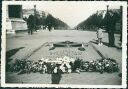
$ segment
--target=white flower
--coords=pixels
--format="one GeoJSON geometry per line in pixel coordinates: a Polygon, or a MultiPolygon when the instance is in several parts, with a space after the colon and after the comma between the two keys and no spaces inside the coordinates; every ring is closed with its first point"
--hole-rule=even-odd
{"type": "Polygon", "coordinates": [[[62,64],[60,67],[60,69],[63,71],[61,72],[66,72],[65,68],[62,64]]]}
{"type": "Polygon", "coordinates": [[[109,64],[106,64],[106,66],[109,66],[109,64]]]}
{"type": "Polygon", "coordinates": [[[39,60],[43,60],[42,61],[46,59],[42,58],[39,60]]]}
{"type": "Polygon", "coordinates": [[[70,62],[70,58],[66,56],[63,58],[63,61],[68,62],[70,62]]]}
{"type": "Polygon", "coordinates": [[[57,73],[57,67],[55,67],[53,72],[56,73],[57,73]]]}
{"type": "Polygon", "coordinates": [[[46,62],[47,62],[50,60],[48,59],[43,60],[46,62]]]}
{"type": "Polygon", "coordinates": [[[57,64],[62,64],[62,61],[57,61],[57,64]]]}
{"type": "Polygon", "coordinates": [[[90,62],[92,63],[94,61],[91,60],[90,62]]]}
{"type": "Polygon", "coordinates": [[[57,60],[59,60],[58,56],[56,59],[57,60]]]}
{"type": "Polygon", "coordinates": [[[66,56],[65,55],[63,59],[66,60],[70,58],[66,56]]]}
{"type": "Polygon", "coordinates": [[[38,63],[42,65],[44,62],[42,61],[38,63]]]}
{"type": "Polygon", "coordinates": [[[71,68],[72,67],[68,64],[70,63],[66,63],[67,68],[71,68]]]}
{"type": "Polygon", "coordinates": [[[72,70],[70,69],[68,69],[68,73],[71,73],[72,70]]]}
{"type": "Polygon", "coordinates": [[[80,73],[80,70],[78,69],[75,70],[77,71],[75,72],[80,73]]]}
{"type": "Polygon", "coordinates": [[[70,61],[73,62],[76,60],[74,58],[70,58],[70,61]]]}
{"type": "Polygon", "coordinates": [[[98,65],[101,65],[101,63],[98,63],[98,65]]]}
{"type": "Polygon", "coordinates": [[[59,61],[62,61],[64,59],[62,58],[58,58],[59,61]]]}

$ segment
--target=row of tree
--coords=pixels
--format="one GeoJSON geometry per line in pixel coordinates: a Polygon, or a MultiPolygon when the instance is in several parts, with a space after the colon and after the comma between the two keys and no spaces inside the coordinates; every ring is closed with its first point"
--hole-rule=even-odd
{"type": "Polygon", "coordinates": [[[121,23],[121,19],[122,21],[121,16],[120,9],[112,9],[114,10],[109,10],[109,13],[107,13],[107,12],[103,10],[101,11],[97,11],[97,12],[93,14],[85,20],[76,26],[76,29],[89,30],[96,30],[94,28],[98,27],[102,27],[106,28],[106,25],[110,23],[111,24],[115,24],[113,26],[117,24],[115,23],[119,23],[117,22],[121,23]]]}
{"type": "Polygon", "coordinates": [[[44,23],[43,24],[47,26],[49,26],[49,24],[56,29],[68,29],[69,27],[66,23],[62,21],[58,18],[56,18],[49,14],[44,21],[44,23]]]}
{"type": "MultiPolygon", "coordinates": [[[[54,17],[50,14],[46,15],[48,16],[37,16],[35,15],[33,20],[34,20],[36,27],[42,27],[40,26],[48,27],[52,28],[52,27],[56,29],[63,29],[61,28],[66,29],[70,28],[69,27],[66,23],[57,18],[54,17]]],[[[25,17],[26,18],[22,18],[26,21],[29,19],[25,17]]]]}

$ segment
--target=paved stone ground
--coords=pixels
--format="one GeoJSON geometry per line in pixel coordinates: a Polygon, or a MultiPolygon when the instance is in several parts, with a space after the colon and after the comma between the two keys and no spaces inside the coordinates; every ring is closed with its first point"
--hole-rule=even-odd
{"type": "MultiPolygon", "coordinates": [[[[19,33],[15,35],[7,35],[7,51],[13,49],[22,47],[26,47],[20,50],[14,55],[10,58],[17,59],[21,59],[25,57],[36,49],[43,44],[47,42],[56,42],[69,40],[68,41],[82,42],[86,43],[90,41],[92,41],[92,43],[101,53],[107,57],[110,57],[116,59],[120,66],[120,70],[121,68],[121,49],[119,49],[112,47],[107,47],[106,44],[102,46],[99,46],[96,44],[95,43],[97,39],[96,36],[96,32],[89,31],[85,31],[67,30],[55,30],[51,32],[44,30],[42,30],[37,32],[32,35],[28,35],[27,33],[19,33]]],[[[60,84],[81,84],[90,85],[94,84],[101,85],[117,85],[121,84],[121,79],[122,78],[118,77],[118,73],[114,73],[110,74],[106,73],[102,74],[94,72],[84,72],[79,74],[75,73],[67,74],[63,74],[60,84]]],[[[38,83],[47,84],[51,83],[51,75],[47,74],[43,74],[35,73],[18,75],[15,73],[8,73],[10,72],[6,73],[6,78],[8,83],[38,83]]],[[[100,58],[100,57],[95,51],[94,53],[94,49],[92,47],[87,49],[89,50],[87,51],[89,56],[88,57],[96,58],[100,58]]],[[[104,35],[103,41],[106,43],[108,43],[108,37],[106,32],[104,35]]],[[[33,55],[30,57],[31,59],[41,55],[39,55],[42,49],[38,51],[34,54],[37,56],[33,56],[33,55]]],[[[115,34],[116,40],[116,45],[118,45],[119,41],[119,35],[117,34],[115,34]]]]}
{"type": "Polygon", "coordinates": [[[85,61],[89,61],[98,59],[102,59],[101,58],[98,53],[94,50],[93,51],[93,47],[90,45],[89,44],[87,48],[85,45],[84,49],[85,47],[85,51],[81,51],[77,49],[80,47],[57,47],[53,50],[49,50],[49,46],[44,46],[41,48],[36,52],[28,58],[28,60],[32,60],[36,61],[40,59],[42,59],[42,57],[46,59],[48,58],[49,59],[55,60],[56,58],[61,57],[67,56],[71,58],[77,59],[78,58],[83,59],[85,61]]]}

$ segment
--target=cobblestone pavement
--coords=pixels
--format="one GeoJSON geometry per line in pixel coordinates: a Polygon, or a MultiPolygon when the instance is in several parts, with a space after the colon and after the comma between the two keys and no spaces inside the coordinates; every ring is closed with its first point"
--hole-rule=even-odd
{"type": "MultiPolygon", "coordinates": [[[[96,43],[97,38],[96,33],[97,32],[89,31],[85,31],[67,30],[55,30],[50,32],[45,30],[41,30],[41,31],[36,32],[32,35],[28,35],[27,33],[19,33],[15,35],[7,35],[7,51],[17,48],[24,47],[24,48],[19,50],[15,55],[11,56],[12,59],[22,59],[25,57],[26,57],[31,54],[34,50],[39,48],[42,44],[49,42],[54,42],[67,41],[82,42],[87,43],[91,41],[92,41],[92,45],[96,47],[105,57],[110,57],[116,59],[119,64],[121,70],[121,61],[122,63],[121,57],[121,53],[122,53],[121,49],[118,49],[114,47],[109,47],[104,43],[108,43],[108,40],[107,33],[104,33],[104,37],[103,39],[104,45],[102,46],[98,46],[96,43]]],[[[67,74],[62,74],[62,78],[60,82],[62,84],[83,84],[87,85],[91,84],[96,85],[94,84],[101,85],[117,85],[121,84],[121,78],[117,75],[120,73],[110,73],[112,74],[107,73],[99,74],[101,73],[89,72],[83,72],[79,74],[75,73],[67,74]]],[[[51,83],[51,75],[47,74],[43,74],[35,73],[18,75],[15,73],[11,73],[9,72],[5,74],[7,75],[6,80],[9,83],[38,83],[47,84],[51,83]]],[[[90,46],[86,49],[86,54],[85,52],[87,59],[100,58],[101,58],[99,54],[92,48],[94,47],[90,46]]],[[[39,59],[42,57],[42,53],[44,48],[41,48],[32,55],[29,58],[29,59],[34,60],[39,59]]],[[[119,41],[119,35],[117,34],[115,34],[116,42],[115,42],[118,47],[119,41]]],[[[80,53],[75,50],[75,49],[71,49],[69,50],[77,53],[80,53]]],[[[59,49],[55,49],[56,51],[59,49]]],[[[63,50],[61,51],[62,53],[63,51],[63,50]]],[[[58,51],[60,52],[60,50],[58,51]]]]}

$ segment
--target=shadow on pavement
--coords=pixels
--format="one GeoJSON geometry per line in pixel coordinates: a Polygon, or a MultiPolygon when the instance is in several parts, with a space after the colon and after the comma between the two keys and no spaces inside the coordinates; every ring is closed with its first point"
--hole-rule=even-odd
{"type": "MultiPolygon", "coordinates": [[[[102,44],[108,47],[114,47],[118,49],[118,50],[123,49],[121,47],[114,45],[115,46],[110,46],[109,43],[105,42],[101,42],[104,43],[102,44]]],[[[98,40],[92,40],[94,41],[89,41],[91,42],[98,45],[98,40]]]]}
{"type": "Polygon", "coordinates": [[[26,47],[21,47],[17,48],[10,50],[6,52],[6,59],[7,63],[11,61],[13,59],[10,59],[10,57],[17,53],[19,50],[24,48],[26,47]]]}
{"type": "Polygon", "coordinates": [[[114,47],[118,49],[118,50],[123,49],[121,47],[114,45],[115,46],[110,46],[109,43],[105,42],[103,42],[102,41],[103,45],[110,47],[114,47]]]}

